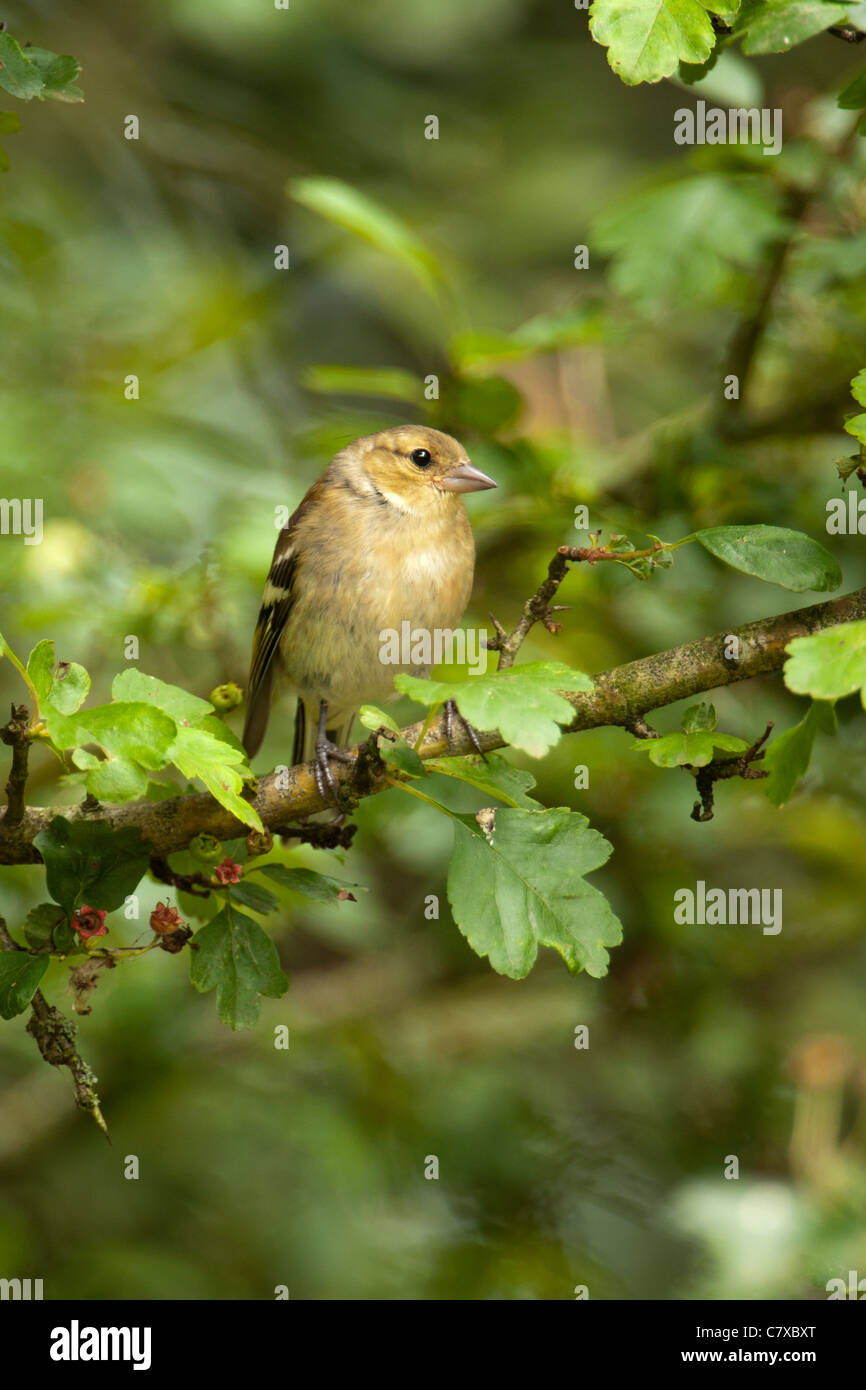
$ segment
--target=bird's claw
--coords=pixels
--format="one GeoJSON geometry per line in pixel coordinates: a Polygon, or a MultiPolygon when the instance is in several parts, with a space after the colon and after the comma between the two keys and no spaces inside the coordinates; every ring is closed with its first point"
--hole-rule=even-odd
{"type": "Polygon", "coordinates": [[[331,800],[336,808],[341,811],[340,789],[331,767],[331,759],[347,764],[352,764],[355,760],[354,754],[340,748],[330,740],[324,737],[318,737],[315,746],[316,756],[314,771],[318,791],[324,802],[331,800]]]}
{"type": "Polygon", "coordinates": [[[450,750],[453,739],[453,729],[455,719],[459,721],[477,754],[486,762],[486,756],[481,745],[478,733],[474,726],[466,720],[459,711],[456,705],[456,701],[452,698],[445,703],[445,720],[446,736],[450,750]]]}

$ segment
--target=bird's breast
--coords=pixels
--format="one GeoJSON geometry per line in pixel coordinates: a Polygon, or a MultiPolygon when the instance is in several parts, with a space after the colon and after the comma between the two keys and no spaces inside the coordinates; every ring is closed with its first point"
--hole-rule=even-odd
{"type": "Polygon", "coordinates": [[[382,659],[390,651],[386,634],[419,631],[434,632],[458,627],[471,594],[475,550],[468,519],[462,509],[448,527],[412,524],[413,519],[378,517],[375,525],[357,527],[352,539],[325,535],[306,547],[295,602],[282,643],[284,666],[293,684],[303,693],[343,705],[384,698],[393,691],[393,677],[400,671],[416,671],[419,663],[382,659]]]}

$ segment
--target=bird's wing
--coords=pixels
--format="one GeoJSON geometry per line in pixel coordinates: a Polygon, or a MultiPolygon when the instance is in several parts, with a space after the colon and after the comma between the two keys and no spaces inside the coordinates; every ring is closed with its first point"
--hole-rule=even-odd
{"type": "Polygon", "coordinates": [[[265,588],[254,637],[248,688],[247,710],[242,741],[249,757],[253,757],[261,745],[268,722],[272,687],[281,640],[296,597],[295,586],[298,557],[293,541],[292,528],[294,517],[280,533],[265,588]]]}

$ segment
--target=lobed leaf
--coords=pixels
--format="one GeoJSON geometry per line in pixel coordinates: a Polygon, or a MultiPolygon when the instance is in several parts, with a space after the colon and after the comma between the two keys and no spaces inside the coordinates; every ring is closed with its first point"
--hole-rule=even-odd
{"type": "Polygon", "coordinates": [[[814,700],[837,700],[859,690],[863,704],[866,709],[866,621],[857,621],[830,628],[812,635],[792,640],[785,650],[790,654],[783,671],[785,685],[795,693],[811,695],[814,700]]]}
{"type": "Polygon", "coordinates": [[[594,687],[589,676],[557,662],[531,663],[463,681],[429,681],[402,674],[395,677],[395,686],[420,704],[432,705],[455,699],[462,716],[480,730],[498,729],[505,741],[539,758],[560,740],[561,726],[569,724],[574,716],[573,708],[560,691],[591,691],[594,687]]]}
{"type": "Polygon", "coordinates": [[[202,993],[216,988],[217,1011],[221,1020],[235,1030],[254,1027],[260,1012],[260,996],[281,997],[288,988],[288,980],[280,965],[278,954],[273,942],[257,923],[228,902],[220,912],[194,935],[193,944],[198,948],[190,953],[192,984],[202,993]]]}
{"type": "Polygon", "coordinates": [[[565,808],[534,811],[504,808],[489,813],[486,833],[472,816],[455,816],[455,845],[448,876],[448,897],[456,923],[476,953],[487,958],[495,971],[518,980],[527,976],[542,945],[557,950],[571,972],[582,970],[597,978],[607,973],[609,958],[607,948],[621,943],[622,927],[602,893],[584,881],[583,876],[606,862],[613,848],[603,836],[590,828],[586,818],[565,808]]]}
{"type": "Polygon", "coordinates": [[[643,82],[654,83],[674,73],[680,61],[693,64],[702,63],[709,57],[715,45],[716,37],[704,7],[695,0],[593,0],[590,13],[590,30],[594,41],[608,48],[608,62],[625,84],[634,85],[643,82]]]}

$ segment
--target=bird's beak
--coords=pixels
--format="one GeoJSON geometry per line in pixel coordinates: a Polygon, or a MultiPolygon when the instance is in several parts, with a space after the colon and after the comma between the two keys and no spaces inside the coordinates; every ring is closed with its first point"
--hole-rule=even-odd
{"type": "Polygon", "coordinates": [[[493,488],[497,486],[495,481],[471,464],[467,459],[456,465],[449,473],[437,480],[437,485],[439,489],[451,492],[462,493],[493,488]]]}

